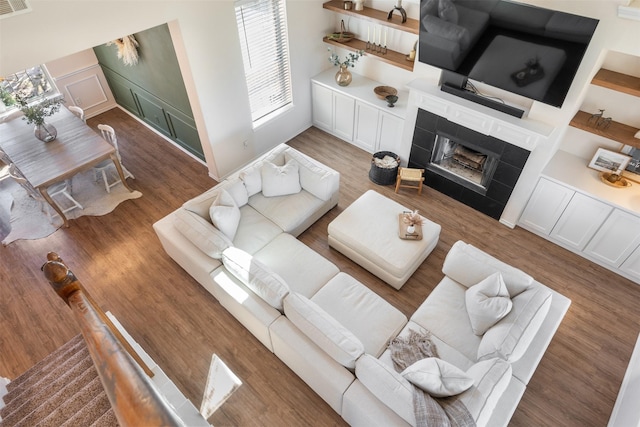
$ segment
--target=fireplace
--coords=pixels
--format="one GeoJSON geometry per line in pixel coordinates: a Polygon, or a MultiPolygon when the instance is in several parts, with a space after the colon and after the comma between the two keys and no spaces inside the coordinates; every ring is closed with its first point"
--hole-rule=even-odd
{"type": "Polygon", "coordinates": [[[489,135],[485,135],[450,121],[445,118],[419,108],[408,163],[408,167],[425,169],[425,184],[495,219],[499,219],[511,195],[529,155],[530,151],[489,135]]]}
{"type": "Polygon", "coordinates": [[[478,193],[485,195],[494,173],[499,160],[499,155],[477,146],[469,142],[460,140],[454,136],[438,133],[435,137],[434,147],[427,169],[450,179],[478,193]]]}

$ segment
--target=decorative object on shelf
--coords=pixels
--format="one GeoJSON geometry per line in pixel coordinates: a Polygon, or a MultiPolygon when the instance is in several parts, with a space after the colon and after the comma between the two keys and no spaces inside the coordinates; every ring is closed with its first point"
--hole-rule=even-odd
{"type": "Polygon", "coordinates": [[[399,92],[394,88],[390,86],[377,86],[374,88],[374,92],[379,99],[384,100],[389,96],[391,95],[395,96],[399,92]]]}
{"type": "Polygon", "coordinates": [[[402,19],[402,23],[406,23],[407,17],[406,12],[402,6],[402,0],[396,0],[396,3],[393,9],[390,10],[387,17],[387,21],[392,19],[393,12],[397,10],[401,15],[402,19]]]}
{"type": "Polygon", "coordinates": [[[355,36],[353,33],[346,31],[344,20],[341,20],[341,27],[340,31],[329,34],[327,36],[328,39],[341,43],[346,43],[352,40],[355,36]]]}
{"type": "Polygon", "coordinates": [[[370,38],[370,29],[368,26],[367,31],[367,41],[365,47],[367,51],[371,50],[380,53],[384,55],[387,53],[387,44],[388,28],[385,28],[384,41],[384,45],[382,42],[382,31],[381,27],[373,27],[373,39],[370,38]],[[377,44],[376,41],[376,33],[377,35],[377,44]]]}
{"type": "MultiPolygon", "coordinates": [[[[631,159],[631,156],[599,147],[589,164],[589,167],[596,170],[614,175],[620,176],[631,159]]],[[[608,181],[613,182],[617,178],[613,177],[608,181]]]]}
{"type": "Polygon", "coordinates": [[[51,98],[29,103],[26,99],[19,95],[15,97],[20,109],[24,115],[23,119],[29,124],[35,124],[34,135],[40,140],[44,142],[54,141],[57,136],[57,131],[53,125],[45,122],[45,118],[54,114],[59,111],[61,105],[64,101],[62,97],[51,98]]]}
{"type": "Polygon", "coordinates": [[[353,5],[353,2],[350,0],[345,0],[343,3],[344,9],[347,10],[351,10],[353,5]]]}
{"type": "Polygon", "coordinates": [[[639,131],[635,133],[634,138],[640,139],[640,129],[639,131]]]}
{"type": "MultiPolygon", "coordinates": [[[[355,53],[349,53],[346,57],[344,61],[340,61],[339,56],[334,52],[332,52],[328,59],[334,65],[340,67],[335,77],[337,83],[341,86],[347,86],[351,83],[352,79],[351,72],[347,69],[350,67],[354,67],[356,62],[360,57],[364,55],[364,50],[360,50],[355,53]]],[[[331,51],[330,47],[328,50],[331,51]]]]}
{"type": "Polygon", "coordinates": [[[608,172],[600,172],[599,176],[602,182],[606,184],[615,188],[626,188],[632,185],[627,179],[623,177],[619,174],[608,172]]]}
{"type": "Polygon", "coordinates": [[[354,10],[357,11],[363,11],[364,9],[364,0],[354,0],[354,10]]]}
{"type": "Polygon", "coordinates": [[[391,108],[395,106],[393,105],[397,102],[398,98],[396,95],[389,95],[385,97],[385,98],[387,102],[387,106],[391,108]]]}
{"type": "Polygon", "coordinates": [[[410,51],[408,56],[405,58],[409,61],[414,62],[415,60],[416,55],[417,51],[418,40],[416,40],[411,51],[410,51]]]}
{"type": "Polygon", "coordinates": [[[596,128],[607,129],[610,125],[612,121],[612,117],[604,117],[604,109],[599,109],[599,112],[591,115],[588,120],[588,124],[593,124],[596,128]]]}
{"type": "Polygon", "coordinates": [[[115,44],[118,50],[117,54],[119,59],[121,59],[125,65],[136,65],[139,58],[139,54],[137,49],[139,46],[139,44],[133,35],[129,35],[112,41],[105,44],[108,46],[115,44]]]}

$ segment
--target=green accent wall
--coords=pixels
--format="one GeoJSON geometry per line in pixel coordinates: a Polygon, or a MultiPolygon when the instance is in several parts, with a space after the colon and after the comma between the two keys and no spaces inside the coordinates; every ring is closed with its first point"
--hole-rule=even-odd
{"type": "Polygon", "coordinates": [[[168,26],[165,24],[133,34],[139,44],[138,50],[139,58],[137,65],[125,65],[117,55],[117,46],[113,44],[94,47],[94,51],[103,70],[117,103],[204,161],[204,156],[184,83],[168,26]]]}

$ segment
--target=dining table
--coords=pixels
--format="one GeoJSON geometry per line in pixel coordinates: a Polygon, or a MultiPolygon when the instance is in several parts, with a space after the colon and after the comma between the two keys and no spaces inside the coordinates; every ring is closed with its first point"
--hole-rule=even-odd
{"type": "Polygon", "coordinates": [[[45,143],[34,136],[34,125],[29,125],[19,117],[0,124],[0,148],[33,187],[37,189],[44,199],[62,218],[64,227],[69,227],[69,222],[62,210],[47,192],[48,187],[54,184],[71,178],[78,173],[88,169],[107,159],[112,159],[122,183],[129,192],[133,191],[128,185],[115,148],[82,120],[63,106],[58,112],[47,118],[46,122],[52,124],[57,130],[57,138],[45,143]]]}

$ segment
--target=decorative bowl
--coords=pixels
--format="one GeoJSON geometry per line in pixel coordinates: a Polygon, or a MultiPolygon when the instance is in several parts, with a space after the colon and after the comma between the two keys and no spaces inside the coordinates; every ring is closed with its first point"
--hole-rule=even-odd
{"type": "Polygon", "coordinates": [[[398,93],[396,89],[392,87],[388,86],[378,86],[374,88],[374,92],[380,100],[385,100],[387,96],[393,95],[394,97],[398,93]]]}
{"type": "Polygon", "coordinates": [[[396,95],[389,95],[385,98],[388,104],[386,105],[389,107],[394,107],[394,104],[397,102],[398,98],[396,95]]]}

